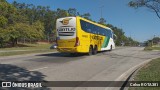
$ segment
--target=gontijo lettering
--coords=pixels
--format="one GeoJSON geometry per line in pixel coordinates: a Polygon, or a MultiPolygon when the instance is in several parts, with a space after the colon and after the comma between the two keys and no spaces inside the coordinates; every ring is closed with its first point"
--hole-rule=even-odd
{"type": "Polygon", "coordinates": [[[77,30],[73,27],[62,27],[56,30],[59,32],[65,32],[69,31],[73,31],[77,30]]]}

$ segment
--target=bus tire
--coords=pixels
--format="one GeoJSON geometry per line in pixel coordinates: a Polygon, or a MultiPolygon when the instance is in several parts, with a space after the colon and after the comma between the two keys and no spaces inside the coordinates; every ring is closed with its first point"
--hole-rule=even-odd
{"type": "Polygon", "coordinates": [[[95,46],[93,50],[93,55],[97,54],[97,46],[95,46]]]}
{"type": "Polygon", "coordinates": [[[89,56],[93,54],[93,49],[91,45],[89,48],[88,56],[89,54],[89,56]]]}

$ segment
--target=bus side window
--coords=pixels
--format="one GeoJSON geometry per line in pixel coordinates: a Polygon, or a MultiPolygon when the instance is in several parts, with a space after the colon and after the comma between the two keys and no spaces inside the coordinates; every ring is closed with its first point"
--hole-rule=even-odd
{"type": "Polygon", "coordinates": [[[93,33],[96,34],[97,34],[97,31],[99,30],[94,29],[93,33]]]}
{"type": "Polygon", "coordinates": [[[88,32],[92,32],[92,28],[90,23],[86,23],[87,25],[87,30],[88,32]]]}
{"type": "Polygon", "coordinates": [[[107,37],[111,37],[111,35],[110,30],[106,29],[106,35],[107,37]]]}
{"type": "Polygon", "coordinates": [[[87,32],[91,32],[91,29],[89,28],[87,28],[87,32]]]}
{"type": "Polygon", "coordinates": [[[95,25],[91,26],[93,27],[93,31],[95,32],[92,33],[96,34],[97,29],[95,25]]]}
{"type": "Polygon", "coordinates": [[[100,31],[98,29],[97,32],[98,36],[100,33],[100,31]]]}

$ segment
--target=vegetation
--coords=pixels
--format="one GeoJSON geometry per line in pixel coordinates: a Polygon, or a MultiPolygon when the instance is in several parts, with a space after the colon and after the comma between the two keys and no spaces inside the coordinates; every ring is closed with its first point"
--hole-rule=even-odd
{"type": "Polygon", "coordinates": [[[8,48],[1,48],[0,50],[5,52],[0,52],[0,56],[4,56],[19,55],[23,54],[38,53],[51,52],[56,51],[54,49],[50,49],[51,44],[46,44],[48,43],[44,44],[18,44],[18,47],[8,48]]]}
{"type": "MultiPolygon", "coordinates": [[[[153,12],[155,12],[158,18],[160,19],[160,0],[132,0],[127,4],[131,7],[136,8],[136,9],[141,7],[145,7],[149,9],[153,12]]],[[[160,38],[159,37],[155,37],[154,35],[154,38],[145,42],[145,46],[149,46],[144,49],[147,50],[151,50],[156,48],[152,47],[154,45],[160,44],[160,38]]]]}
{"type": "MultiPolygon", "coordinates": [[[[160,37],[154,37],[153,39],[145,41],[145,46],[152,47],[153,46],[157,46],[160,45],[160,37]]],[[[160,46],[159,46],[159,47],[160,47],[160,46]]]]}
{"type": "Polygon", "coordinates": [[[153,47],[147,46],[149,47],[145,47],[144,50],[148,51],[155,50],[160,50],[160,47],[153,47]]]}
{"type": "Polygon", "coordinates": [[[10,45],[15,46],[17,44],[18,40],[22,39],[33,40],[31,41],[35,40],[39,40],[43,38],[44,36],[44,27],[42,22],[38,20],[36,20],[31,24],[30,25],[29,20],[24,12],[24,10],[21,10],[8,3],[4,0],[0,0],[0,13],[1,11],[0,16],[0,47],[3,47],[7,45],[5,44],[12,44],[10,45]]]}
{"type": "Polygon", "coordinates": [[[133,0],[129,2],[129,6],[132,7],[137,8],[141,7],[145,7],[151,10],[156,13],[157,16],[160,20],[160,0],[133,0]]]}
{"type": "MultiPolygon", "coordinates": [[[[36,6],[32,4],[18,3],[15,1],[11,4],[10,4],[5,0],[0,0],[0,48],[7,47],[16,47],[18,42],[24,43],[28,42],[33,43],[39,41],[45,40],[49,41],[53,41],[55,38],[55,34],[56,30],[55,29],[56,19],[61,17],[72,16],[80,16],[93,21],[91,18],[91,17],[90,13],[87,13],[81,14],[74,8],[70,8],[67,10],[62,9],[58,8],[57,10],[51,10],[50,7],[46,6],[36,6]]],[[[110,24],[106,24],[106,20],[104,18],[100,18],[100,19],[99,23],[109,27],[113,29],[114,32],[117,36],[116,44],[119,45],[120,45],[123,43],[125,43],[125,45],[135,45],[139,43],[135,41],[132,38],[128,37],[125,36],[125,34],[122,29],[120,29],[110,24]]]]}
{"type": "MultiPolygon", "coordinates": [[[[159,78],[160,72],[160,65],[159,67],[160,63],[160,58],[153,60],[145,66],[139,71],[138,72],[134,78],[134,81],[160,81],[160,76],[159,78]]],[[[160,87],[133,87],[128,90],[159,90],[160,88],[160,87]]]]}
{"type": "Polygon", "coordinates": [[[118,45],[119,46],[123,44],[126,46],[136,46],[140,43],[134,40],[130,37],[125,36],[125,32],[123,32],[123,29],[121,29],[110,24],[102,24],[109,27],[113,30],[114,33],[117,37],[115,42],[117,46],[118,45]]]}

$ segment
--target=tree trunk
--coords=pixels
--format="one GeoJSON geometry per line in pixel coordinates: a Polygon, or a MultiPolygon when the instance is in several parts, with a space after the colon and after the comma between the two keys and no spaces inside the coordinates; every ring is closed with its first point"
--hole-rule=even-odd
{"type": "Polygon", "coordinates": [[[17,43],[18,39],[16,37],[15,40],[15,45],[19,44],[17,43]]]}
{"type": "Polygon", "coordinates": [[[12,41],[12,47],[16,46],[15,45],[15,43],[13,39],[12,41]]]}
{"type": "Polygon", "coordinates": [[[15,39],[11,39],[12,45],[12,47],[16,47],[14,46],[17,45],[17,38],[13,38],[15,39]]]}
{"type": "Polygon", "coordinates": [[[25,43],[25,38],[23,38],[23,43],[25,43]]]}

